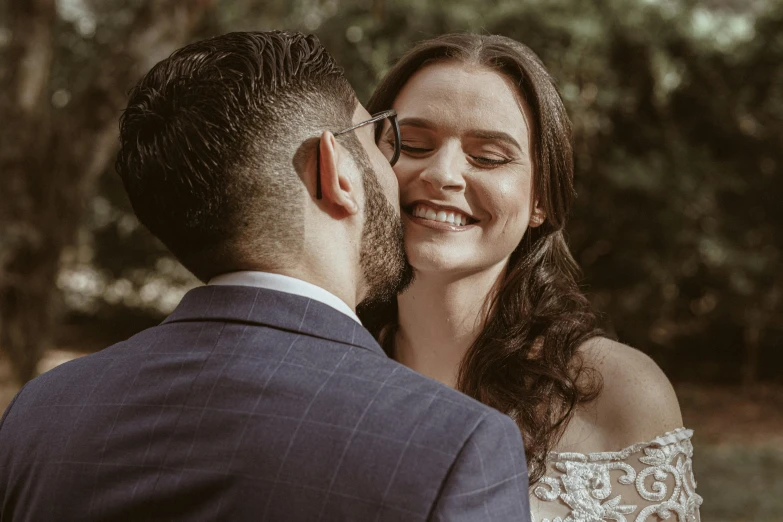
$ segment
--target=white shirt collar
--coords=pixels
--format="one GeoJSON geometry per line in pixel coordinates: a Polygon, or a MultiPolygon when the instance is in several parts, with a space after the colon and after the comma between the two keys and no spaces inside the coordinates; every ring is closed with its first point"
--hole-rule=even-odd
{"type": "Polygon", "coordinates": [[[238,271],[219,275],[209,280],[208,285],[230,285],[258,287],[306,297],[323,303],[347,315],[360,324],[361,322],[356,314],[347,304],[334,294],[318,286],[299,279],[284,275],[258,271],[238,271]]]}

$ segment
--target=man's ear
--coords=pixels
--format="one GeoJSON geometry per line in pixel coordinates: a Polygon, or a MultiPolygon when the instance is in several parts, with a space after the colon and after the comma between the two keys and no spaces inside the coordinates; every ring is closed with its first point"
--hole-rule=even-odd
{"type": "Polygon", "coordinates": [[[325,205],[338,214],[353,215],[359,213],[358,196],[350,167],[353,163],[346,149],[337,145],[334,135],[328,131],[323,131],[318,146],[317,160],[320,164],[320,177],[322,200],[325,205]]]}

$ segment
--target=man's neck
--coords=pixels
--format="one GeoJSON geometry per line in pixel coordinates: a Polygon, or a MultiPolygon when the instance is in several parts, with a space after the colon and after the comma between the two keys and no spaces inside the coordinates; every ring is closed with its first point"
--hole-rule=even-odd
{"type": "Polygon", "coordinates": [[[418,273],[412,286],[398,298],[399,310],[399,327],[395,340],[395,359],[418,372],[456,388],[458,372],[461,362],[483,327],[489,301],[505,269],[505,262],[482,272],[467,275],[451,276],[435,273],[418,273]]]}

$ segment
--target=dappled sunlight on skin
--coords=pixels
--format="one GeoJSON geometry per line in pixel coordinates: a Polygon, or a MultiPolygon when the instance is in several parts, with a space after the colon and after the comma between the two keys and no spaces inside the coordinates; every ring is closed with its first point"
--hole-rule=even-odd
{"type": "Polygon", "coordinates": [[[403,153],[394,168],[400,184],[401,205],[406,216],[406,249],[413,265],[419,272],[472,272],[503,262],[519,243],[530,223],[530,216],[536,206],[532,196],[532,162],[530,158],[530,142],[526,111],[512,84],[504,77],[488,69],[476,68],[446,62],[430,65],[420,70],[409,79],[394,101],[400,120],[403,153]],[[434,232],[427,220],[412,215],[416,203],[451,208],[470,217],[473,225],[458,233],[451,230],[434,232]]]}

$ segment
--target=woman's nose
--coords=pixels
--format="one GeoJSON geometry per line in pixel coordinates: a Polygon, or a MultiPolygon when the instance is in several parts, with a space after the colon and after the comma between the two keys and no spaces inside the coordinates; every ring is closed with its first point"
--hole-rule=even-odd
{"type": "Polygon", "coordinates": [[[429,184],[438,191],[461,191],[465,189],[465,181],[461,170],[464,165],[463,155],[461,149],[458,151],[451,147],[444,147],[435,154],[431,156],[432,161],[424,169],[420,175],[420,179],[429,184]]]}

